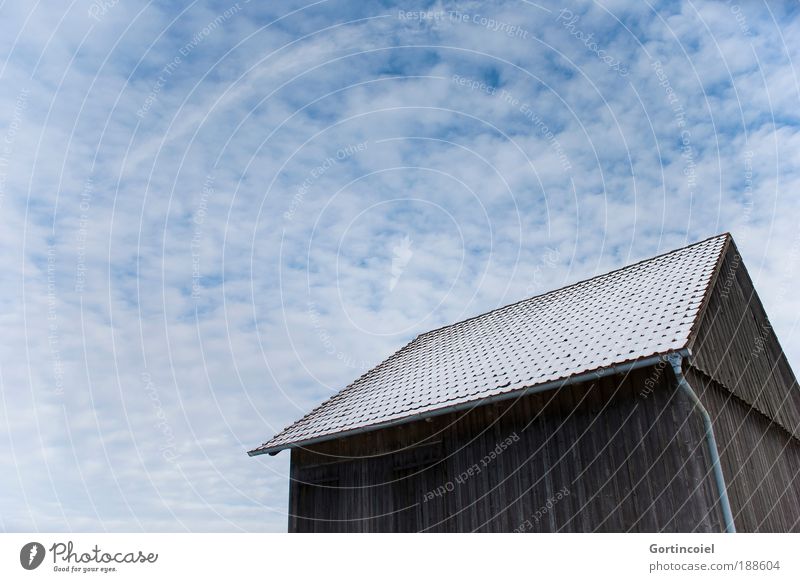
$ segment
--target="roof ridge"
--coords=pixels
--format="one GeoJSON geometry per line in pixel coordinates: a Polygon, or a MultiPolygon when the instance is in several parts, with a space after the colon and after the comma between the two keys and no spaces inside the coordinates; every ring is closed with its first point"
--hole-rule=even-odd
{"type": "Polygon", "coordinates": [[[649,257],[621,267],[566,285],[532,296],[524,298],[509,304],[504,305],[459,321],[448,324],[420,333],[412,342],[427,335],[460,325],[467,322],[501,311],[514,307],[532,300],[554,294],[579,285],[610,276],[616,273],[674,254],[719,238],[732,238],[731,233],[727,231],[673,250],[649,257]]]}

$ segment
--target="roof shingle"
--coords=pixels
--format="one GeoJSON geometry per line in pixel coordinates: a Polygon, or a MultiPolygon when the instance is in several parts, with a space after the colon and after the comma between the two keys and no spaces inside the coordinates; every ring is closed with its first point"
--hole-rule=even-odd
{"type": "Polygon", "coordinates": [[[705,241],[423,334],[249,454],[272,452],[392,421],[468,403],[640,359],[686,348],[728,235],[719,235],[705,241]]]}

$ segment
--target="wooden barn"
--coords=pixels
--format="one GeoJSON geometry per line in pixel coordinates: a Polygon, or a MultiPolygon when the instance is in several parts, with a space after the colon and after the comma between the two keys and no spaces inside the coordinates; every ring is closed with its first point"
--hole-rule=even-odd
{"type": "Polygon", "coordinates": [[[421,335],[353,383],[249,454],[291,452],[289,532],[647,532],[800,531],[800,391],[732,238],[726,234],[421,335]]]}

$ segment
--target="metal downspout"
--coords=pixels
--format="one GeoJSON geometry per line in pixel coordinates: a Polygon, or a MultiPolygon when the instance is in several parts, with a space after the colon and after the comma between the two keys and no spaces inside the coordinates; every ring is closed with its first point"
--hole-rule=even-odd
{"type": "Polygon", "coordinates": [[[712,462],[712,467],[724,520],[726,533],[735,533],[736,531],[720,460],[719,453],[714,434],[712,422],[709,414],[684,376],[682,370],[682,356],[676,353],[668,355],[667,359],[672,366],[678,384],[688,396],[702,417],[705,430],[705,435],[707,446],[712,462]]]}

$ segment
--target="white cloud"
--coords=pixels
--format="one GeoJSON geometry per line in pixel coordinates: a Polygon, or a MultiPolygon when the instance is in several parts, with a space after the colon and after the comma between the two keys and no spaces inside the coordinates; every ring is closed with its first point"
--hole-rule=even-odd
{"type": "Polygon", "coordinates": [[[671,9],[574,7],[579,19],[571,30],[552,12],[514,2],[440,2],[430,10],[457,11],[468,21],[405,22],[397,16],[402,6],[371,8],[335,1],[291,15],[248,3],[210,32],[184,57],[180,49],[230,6],[198,5],[181,14],[121,2],[93,20],[85,2],[68,12],[2,6],[0,43],[6,56],[0,88],[0,187],[0,317],[7,340],[0,348],[0,459],[0,526],[8,530],[284,530],[289,455],[252,459],[243,454],[419,333],[724,230],[735,235],[791,362],[800,363],[797,286],[798,146],[797,17],[746,6],[745,22],[724,3],[686,3],[671,9]],[[394,247],[406,236],[413,250],[392,287],[394,247]],[[515,25],[530,35],[511,36],[482,23],[481,17],[515,25]],[[603,62],[600,50],[627,64],[625,77],[603,62]],[[482,82],[495,91],[471,89],[454,81],[454,75],[482,82]]]}

